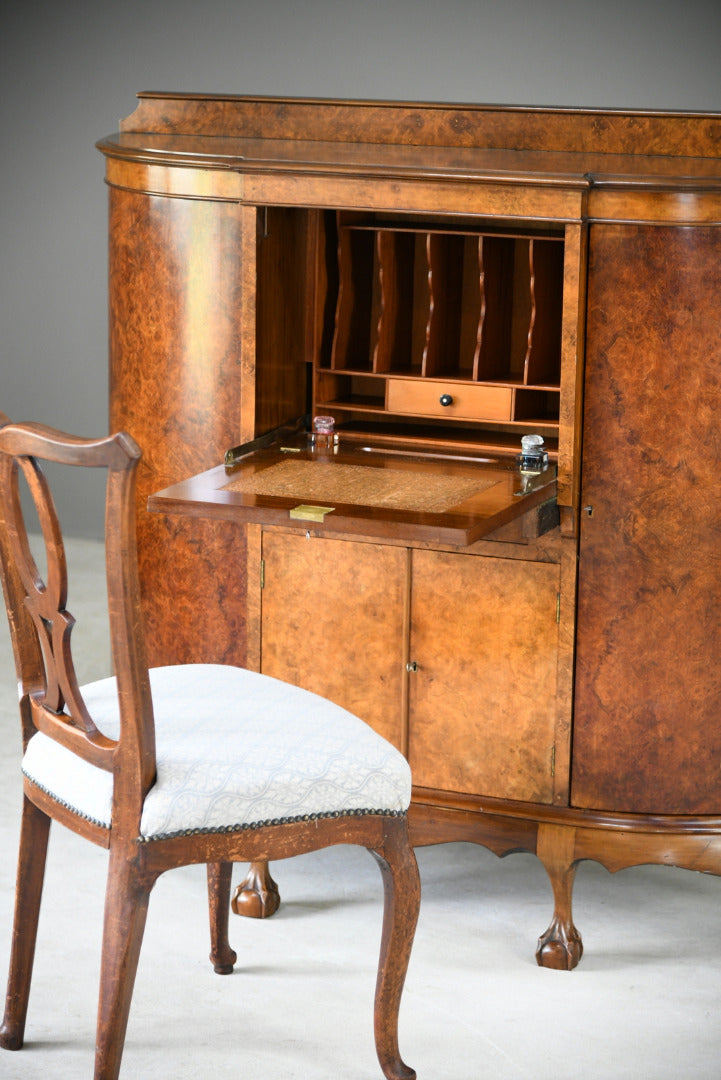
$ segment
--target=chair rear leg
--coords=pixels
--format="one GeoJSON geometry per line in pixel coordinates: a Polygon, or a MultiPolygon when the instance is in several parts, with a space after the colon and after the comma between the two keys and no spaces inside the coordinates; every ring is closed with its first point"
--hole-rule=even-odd
{"type": "Polygon", "coordinates": [[[11,1051],[20,1049],[23,1043],[33,965],[51,819],[24,795],[23,801],[15,902],[13,933],[4,1020],[0,1030],[0,1046],[11,1051]]]}
{"type": "Polygon", "coordinates": [[[124,849],[111,847],[105,906],[94,1080],[117,1080],[119,1073],[134,985],[146,921],[150,893],[156,876],[143,875],[131,861],[132,857],[124,849]]]}
{"type": "Polygon", "coordinates": [[[375,1000],[374,1020],[376,1049],[381,1068],[387,1080],[415,1080],[416,1072],[404,1064],[400,1056],[398,1041],[398,1021],[401,997],[410,957],[420,906],[420,879],[415,855],[409,840],[406,819],[387,820],[383,852],[371,850],[381,869],[384,887],[384,915],[375,1000]]]}
{"type": "Polygon", "coordinates": [[[211,946],[210,959],[213,964],[215,972],[219,974],[231,974],[238,955],[230,946],[228,938],[228,928],[233,864],[228,862],[207,863],[207,874],[211,946]]]}

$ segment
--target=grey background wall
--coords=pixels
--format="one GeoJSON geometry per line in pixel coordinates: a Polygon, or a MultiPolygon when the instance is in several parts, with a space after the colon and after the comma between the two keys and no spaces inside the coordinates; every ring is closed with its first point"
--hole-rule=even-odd
{"type": "MultiPolygon", "coordinates": [[[[106,196],[101,155],[93,148],[96,139],[116,129],[118,120],[133,110],[137,90],[152,89],[550,105],[721,110],[721,0],[464,0],[126,0],[122,4],[97,0],[27,0],[6,7],[0,23],[0,409],[15,419],[36,419],[87,435],[107,431],[106,196]]],[[[92,535],[99,527],[78,484],[66,486],[66,514],[76,535],[92,535]]]]}

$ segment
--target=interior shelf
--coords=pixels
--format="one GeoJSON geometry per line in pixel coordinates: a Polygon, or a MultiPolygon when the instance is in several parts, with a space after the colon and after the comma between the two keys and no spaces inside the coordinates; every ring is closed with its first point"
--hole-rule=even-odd
{"type": "Polygon", "coordinates": [[[515,233],[340,220],[337,231],[337,293],[331,355],[321,357],[316,373],[314,409],[319,412],[384,411],[390,415],[447,418],[494,423],[558,423],[564,254],[563,234],[515,233]]]}

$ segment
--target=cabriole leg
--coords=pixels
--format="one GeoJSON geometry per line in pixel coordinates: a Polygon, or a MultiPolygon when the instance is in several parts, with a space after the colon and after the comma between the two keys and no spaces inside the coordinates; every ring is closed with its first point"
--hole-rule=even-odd
{"type": "Polygon", "coordinates": [[[539,939],[536,952],[537,963],[541,966],[562,970],[571,970],[579,963],[583,950],[581,937],[573,923],[572,914],[572,893],[577,865],[574,861],[575,841],[575,828],[540,824],[538,828],[537,848],[536,853],[541,860],[549,876],[554,896],[554,916],[546,932],[539,939]]]}
{"type": "Polygon", "coordinates": [[[410,957],[419,910],[420,898],[420,882],[416,858],[408,839],[407,823],[404,818],[387,822],[383,853],[372,851],[381,869],[384,888],[384,915],[375,1000],[374,1023],[377,1055],[386,1080],[414,1080],[416,1073],[402,1062],[398,1042],[398,1020],[401,997],[410,957]]]}
{"type": "Polygon", "coordinates": [[[228,926],[233,864],[228,862],[207,863],[207,873],[211,946],[210,959],[213,964],[215,972],[219,974],[231,974],[237,957],[228,940],[228,926]]]}

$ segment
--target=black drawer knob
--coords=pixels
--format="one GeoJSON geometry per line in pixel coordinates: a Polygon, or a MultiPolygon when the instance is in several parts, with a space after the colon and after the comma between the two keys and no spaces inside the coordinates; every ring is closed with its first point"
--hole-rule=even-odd
{"type": "Polygon", "coordinates": [[[450,406],[453,402],[453,397],[449,394],[446,393],[441,395],[439,401],[441,405],[445,407],[450,406]]]}

